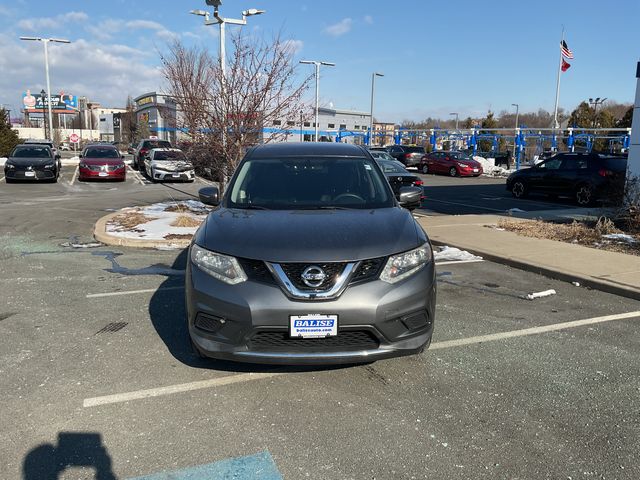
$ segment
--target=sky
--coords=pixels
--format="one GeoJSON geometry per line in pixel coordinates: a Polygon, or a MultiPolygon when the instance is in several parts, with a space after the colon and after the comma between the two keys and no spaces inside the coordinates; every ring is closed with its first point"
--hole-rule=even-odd
{"type": "MultiPolygon", "coordinates": [[[[562,74],[560,106],[570,110],[589,97],[603,97],[623,103],[632,102],[635,95],[635,72],[640,53],[640,1],[624,0],[615,2],[538,0],[534,2],[398,0],[394,2],[375,0],[224,0],[220,10],[224,17],[240,18],[243,9],[256,8],[267,10],[264,15],[249,17],[247,27],[227,26],[227,32],[243,27],[253,35],[270,37],[279,32],[296,47],[295,61],[304,59],[334,62],[337,66],[324,68],[319,79],[322,105],[364,111],[370,110],[371,76],[374,71],[385,74],[376,80],[375,117],[380,121],[421,120],[428,117],[452,118],[448,114],[458,111],[460,118],[484,116],[489,111],[513,110],[512,103],[520,104],[520,111],[553,110],[561,31],[564,24],[565,38],[575,57],[568,72],[562,74]]],[[[207,46],[217,56],[218,26],[203,26],[203,18],[188,14],[190,9],[210,9],[203,0],[94,0],[53,2],[49,0],[18,0],[0,3],[0,104],[17,111],[25,88],[38,93],[45,85],[43,44],[18,40],[20,36],[64,37],[73,43],[50,45],[51,91],[84,96],[109,107],[123,107],[127,97],[167,88],[159,68],[160,56],[176,38],[188,45],[207,46]]],[[[309,65],[299,65],[301,78],[313,68],[309,65]]]]}

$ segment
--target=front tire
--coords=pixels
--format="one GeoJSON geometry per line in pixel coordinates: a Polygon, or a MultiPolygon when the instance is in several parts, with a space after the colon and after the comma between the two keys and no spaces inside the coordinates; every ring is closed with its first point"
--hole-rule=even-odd
{"type": "Polygon", "coordinates": [[[512,195],[516,198],[520,199],[526,197],[527,193],[527,188],[525,183],[521,180],[517,180],[512,184],[511,191],[512,195]]]}
{"type": "Polygon", "coordinates": [[[457,169],[455,167],[451,167],[449,170],[449,175],[452,177],[456,177],[458,174],[457,169]]]}

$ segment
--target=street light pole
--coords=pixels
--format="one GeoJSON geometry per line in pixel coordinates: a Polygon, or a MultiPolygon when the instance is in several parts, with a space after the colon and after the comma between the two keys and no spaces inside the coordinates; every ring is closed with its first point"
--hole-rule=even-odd
{"type": "Polygon", "coordinates": [[[597,127],[597,111],[598,105],[602,105],[607,99],[608,98],[602,98],[598,97],[594,100],[593,98],[589,98],[589,106],[593,105],[594,109],[593,129],[597,127]]]}
{"type": "Polygon", "coordinates": [[[375,81],[376,76],[383,77],[384,75],[378,72],[374,72],[372,75],[371,99],[370,119],[369,132],[369,140],[368,144],[371,145],[373,141],[373,125],[374,103],[375,81]]]}
{"type": "Polygon", "coordinates": [[[315,137],[314,141],[318,143],[319,127],[319,82],[320,66],[335,66],[335,63],[320,61],[314,61],[302,60],[298,63],[305,64],[311,64],[315,65],[315,137]]]}
{"type": "Polygon", "coordinates": [[[455,115],[455,130],[458,131],[459,121],[459,116],[458,112],[453,112],[448,115],[452,116],[455,115]]]}
{"type": "Polygon", "coordinates": [[[511,105],[516,107],[516,116],[514,132],[514,141],[513,154],[515,158],[516,152],[516,146],[515,135],[517,135],[517,132],[519,120],[519,104],[512,103],[511,105]]]}
{"type": "Polygon", "coordinates": [[[28,41],[39,41],[43,43],[44,48],[45,68],[47,92],[48,117],[49,127],[49,135],[53,138],[53,125],[51,101],[51,92],[49,71],[48,52],[48,42],[61,43],[65,43],[67,44],[72,43],[68,40],[64,39],[35,37],[20,37],[21,40],[28,41]]]}
{"type": "Polygon", "coordinates": [[[46,111],[46,107],[45,100],[46,93],[43,88],[41,91],[42,110],[43,117],[43,121],[44,139],[47,139],[47,129],[46,125],[47,125],[46,111]]]}

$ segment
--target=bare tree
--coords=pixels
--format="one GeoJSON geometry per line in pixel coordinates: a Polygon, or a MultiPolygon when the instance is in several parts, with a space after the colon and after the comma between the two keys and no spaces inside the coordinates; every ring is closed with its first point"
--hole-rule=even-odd
{"type": "Polygon", "coordinates": [[[275,129],[267,134],[263,134],[264,127],[273,127],[275,120],[287,120],[298,119],[301,111],[309,111],[302,99],[312,77],[299,80],[293,58],[294,50],[290,42],[283,41],[279,35],[270,41],[258,40],[240,33],[232,37],[232,54],[227,66],[227,75],[223,76],[219,63],[206,50],[196,47],[188,48],[177,40],[171,47],[167,56],[163,56],[163,73],[168,83],[169,94],[179,105],[178,126],[189,139],[185,147],[198,168],[211,170],[223,187],[250,145],[278,140],[290,133],[286,130],[275,129]]]}

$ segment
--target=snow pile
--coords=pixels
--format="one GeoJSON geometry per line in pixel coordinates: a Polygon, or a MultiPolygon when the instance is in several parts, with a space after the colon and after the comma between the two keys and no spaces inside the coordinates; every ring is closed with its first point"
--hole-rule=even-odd
{"type": "Polygon", "coordinates": [[[602,239],[603,238],[610,240],[616,240],[624,243],[633,244],[637,243],[639,241],[634,237],[633,236],[626,234],[617,233],[613,234],[610,234],[602,235],[602,239]]]}
{"type": "Polygon", "coordinates": [[[123,209],[120,214],[111,219],[106,226],[106,232],[113,236],[126,238],[152,240],[187,240],[191,238],[208,213],[208,208],[200,202],[190,200],[179,202],[165,202],[153,204],[145,207],[135,207],[123,209]],[[192,224],[192,226],[174,226],[179,219],[192,224]]]}
{"type": "Polygon", "coordinates": [[[438,252],[434,252],[434,258],[436,262],[449,261],[477,261],[482,260],[482,257],[477,256],[465,251],[454,247],[444,246],[438,252]]]}
{"type": "Polygon", "coordinates": [[[495,158],[486,158],[478,156],[473,156],[472,159],[481,164],[483,171],[483,175],[505,177],[509,175],[515,171],[515,169],[506,169],[502,167],[495,165],[495,158]]]}

